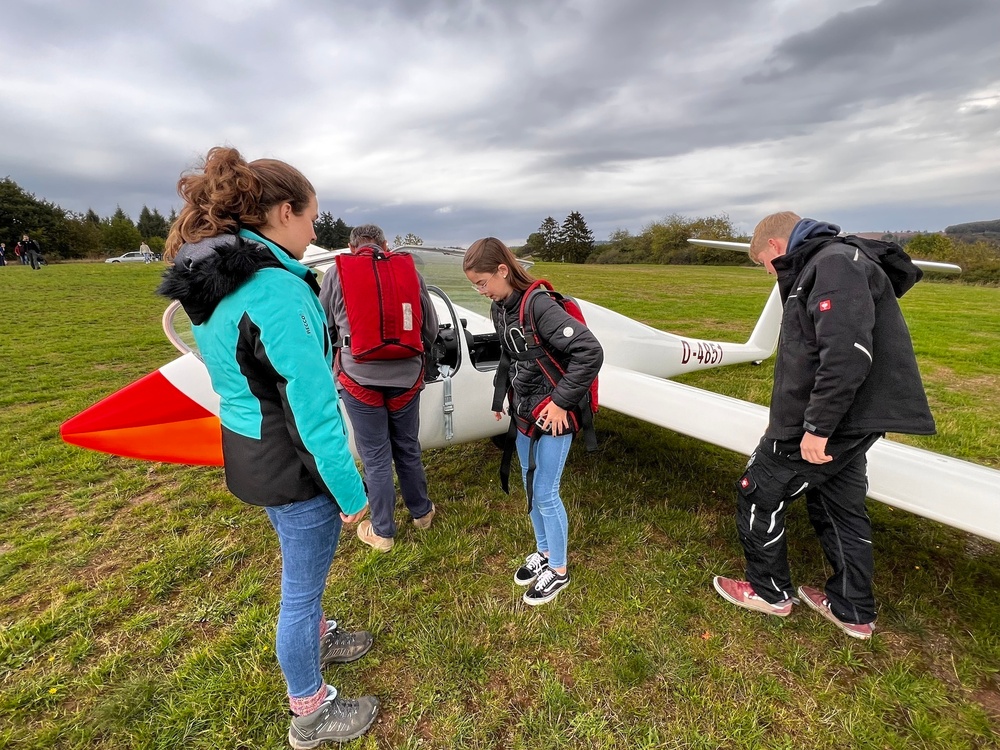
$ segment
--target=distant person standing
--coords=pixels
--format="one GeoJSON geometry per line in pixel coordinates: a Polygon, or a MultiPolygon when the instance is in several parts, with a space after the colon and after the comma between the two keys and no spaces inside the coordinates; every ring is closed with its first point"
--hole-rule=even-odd
{"type": "Polygon", "coordinates": [[[21,251],[21,247],[20,243],[15,244],[14,252],[19,264],[24,265],[26,264],[26,260],[21,251]]]}
{"type": "Polygon", "coordinates": [[[6,252],[5,243],[0,242],[0,266],[6,266],[6,261],[5,256],[6,252]]]}
{"type": "Polygon", "coordinates": [[[30,264],[33,270],[39,270],[41,263],[41,252],[38,243],[34,240],[30,239],[28,234],[24,234],[19,245],[20,246],[22,262],[27,265],[30,264]]]}
{"type": "Polygon", "coordinates": [[[139,250],[143,257],[145,264],[150,264],[152,259],[152,253],[150,248],[144,239],[140,246],[139,250]]]}

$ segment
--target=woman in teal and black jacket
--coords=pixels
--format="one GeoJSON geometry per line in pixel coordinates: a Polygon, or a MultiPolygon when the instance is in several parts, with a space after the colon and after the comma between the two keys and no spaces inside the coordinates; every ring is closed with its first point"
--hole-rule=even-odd
{"type": "Polygon", "coordinates": [[[279,539],[282,555],[281,601],[277,631],[277,656],[285,677],[293,716],[289,736],[293,748],[313,747],[323,741],[345,741],[362,735],[374,721],[379,702],[371,697],[345,701],[324,681],[320,670],[325,664],[359,659],[372,645],[371,633],[343,631],[323,617],[321,599],[343,522],[359,521],[368,503],[363,484],[350,451],[332,373],[332,351],[314,272],[299,262],[314,237],[317,202],[314,188],[298,170],[278,160],[245,161],[234,148],[210,149],[202,169],[181,176],[177,190],[186,203],[167,240],[165,258],[174,261],[158,291],[180,301],[193,323],[193,334],[221,401],[222,442],[227,486],[243,502],[264,507],[279,539]]]}

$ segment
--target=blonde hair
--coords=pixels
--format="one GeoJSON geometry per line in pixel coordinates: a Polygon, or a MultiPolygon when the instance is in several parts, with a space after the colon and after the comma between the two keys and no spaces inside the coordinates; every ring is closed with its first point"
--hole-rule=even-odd
{"type": "Polygon", "coordinates": [[[762,252],[766,249],[767,241],[772,238],[788,240],[793,228],[802,218],[789,210],[768,215],[761,220],[755,227],[748,252],[750,259],[755,263],[760,263],[759,258],[762,252]]]}
{"type": "Polygon", "coordinates": [[[181,176],[176,189],[185,203],[171,229],[165,244],[164,259],[170,262],[184,243],[190,243],[229,232],[236,232],[241,227],[257,229],[266,225],[268,213],[272,207],[288,202],[297,216],[303,214],[310,205],[315,189],[299,170],[279,160],[261,159],[248,163],[234,147],[215,147],[210,149],[200,167],[181,176]]]}
{"type": "Polygon", "coordinates": [[[509,272],[507,280],[513,288],[519,291],[525,291],[535,280],[525,270],[507,246],[497,238],[488,237],[476,241],[471,244],[465,254],[463,262],[463,271],[473,271],[479,273],[495,273],[501,264],[507,265],[509,272]]]}

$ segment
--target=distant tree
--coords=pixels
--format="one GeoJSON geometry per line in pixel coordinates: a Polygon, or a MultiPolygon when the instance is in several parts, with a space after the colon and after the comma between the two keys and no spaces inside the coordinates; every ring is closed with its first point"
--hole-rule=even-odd
{"type": "Polygon", "coordinates": [[[142,208],[136,227],[143,239],[148,239],[154,237],[159,237],[166,238],[169,228],[167,221],[155,208],[152,212],[144,205],[142,208]]]}
{"type": "Polygon", "coordinates": [[[911,238],[906,244],[906,251],[910,256],[918,259],[934,261],[950,262],[955,254],[955,245],[951,238],[943,234],[919,234],[911,238]]]}
{"type": "Polygon", "coordinates": [[[165,238],[157,236],[148,238],[148,244],[153,252],[161,256],[165,248],[165,238]]]}
{"type": "Polygon", "coordinates": [[[540,232],[534,232],[529,235],[525,244],[520,250],[520,256],[531,256],[541,258],[544,252],[544,238],[540,232]]]}
{"type": "Polygon", "coordinates": [[[96,257],[100,255],[104,245],[102,228],[99,217],[96,224],[89,214],[94,212],[90,211],[85,215],[67,215],[67,224],[69,241],[72,252],[70,257],[96,257]]]}
{"type": "Polygon", "coordinates": [[[635,238],[627,228],[617,228],[609,234],[608,243],[595,255],[591,256],[590,260],[599,263],[636,263],[634,255],[637,243],[635,238]]]}
{"type": "Polygon", "coordinates": [[[542,222],[537,233],[541,236],[541,246],[538,255],[539,259],[545,261],[559,260],[561,255],[559,246],[560,240],[560,229],[559,225],[553,217],[549,216],[542,222]]]}
{"type": "Polygon", "coordinates": [[[701,248],[686,241],[691,238],[747,241],[745,237],[739,235],[726,215],[689,219],[675,214],[646,226],[638,235],[632,235],[626,230],[616,230],[593,259],[600,263],[654,263],[740,265],[750,263],[745,253],[719,249],[701,248]]]}
{"type": "Polygon", "coordinates": [[[559,245],[561,260],[574,263],[584,263],[594,250],[595,246],[593,234],[587,225],[581,213],[574,211],[567,216],[559,232],[559,245]]]}
{"type": "Polygon", "coordinates": [[[143,238],[128,215],[118,206],[115,212],[105,225],[103,233],[105,249],[122,253],[138,249],[143,238]]]}
{"type": "Polygon", "coordinates": [[[350,234],[353,229],[353,227],[345,223],[339,216],[335,221],[333,227],[332,248],[343,248],[349,245],[350,234]]]}
{"type": "Polygon", "coordinates": [[[315,225],[317,238],[316,244],[327,249],[340,249],[348,246],[351,229],[341,218],[333,219],[331,212],[322,212],[315,225]]]}
{"type": "Polygon", "coordinates": [[[961,238],[978,236],[968,234],[950,236],[938,233],[921,233],[909,239],[905,246],[905,251],[915,259],[937,261],[957,264],[963,269],[961,275],[947,279],[934,278],[934,282],[947,280],[965,283],[1000,284],[1000,243],[980,234],[976,242],[964,242],[961,238]]]}
{"type": "Polygon", "coordinates": [[[0,180],[0,240],[6,242],[9,248],[26,233],[39,242],[43,254],[46,259],[72,256],[73,252],[67,220],[67,213],[57,205],[37,198],[23,189],[14,181],[8,177],[0,180]]]}
{"type": "Polygon", "coordinates": [[[336,247],[332,242],[334,230],[334,220],[330,211],[322,211],[314,225],[314,229],[316,236],[315,243],[319,246],[328,249],[333,249],[336,247]]]}
{"type": "Polygon", "coordinates": [[[411,246],[419,246],[423,245],[423,240],[418,236],[413,233],[408,233],[404,238],[397,234],[393,241],[393,247],[399,247],[404,245],[411,246]]]}
{"type": "Polygon", "coordinates": [[[100,226],[102,222],[101,217],[91,208],[87,210],[87,211],[83,219],[88,222],[97,226],[100,226]]]}
{"type": "Polygon", "coordinates": [[[946,234],[1000,234],[1000,219],[995,220],[971,222],[949,226],[944,229],[946,234]]]}

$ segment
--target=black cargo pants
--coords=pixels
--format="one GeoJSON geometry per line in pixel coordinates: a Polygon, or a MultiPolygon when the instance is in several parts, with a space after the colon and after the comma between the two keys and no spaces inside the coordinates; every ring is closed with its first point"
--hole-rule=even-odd
{"type": "Polygon", "coordinates": [[[804,494],[808,514],[833,573],[826,583],[825,592],[834,614],[844,622],[865,623],[874,621],[876,614],[872,585],[874,568],[871,525],[865,506],[868,485],[866,452],[882,434],[873,434],[861,438],[830,440],[826,452],[835,459],[825,464],[811,464],[801,459],[798,441],[777,441],[762,439],[737,483],[737,528],[746,558],[746,576],[758,596],[771,603],[787,601],[794,593],[787,557],[785,518],[790,501],[804,494]]]}

